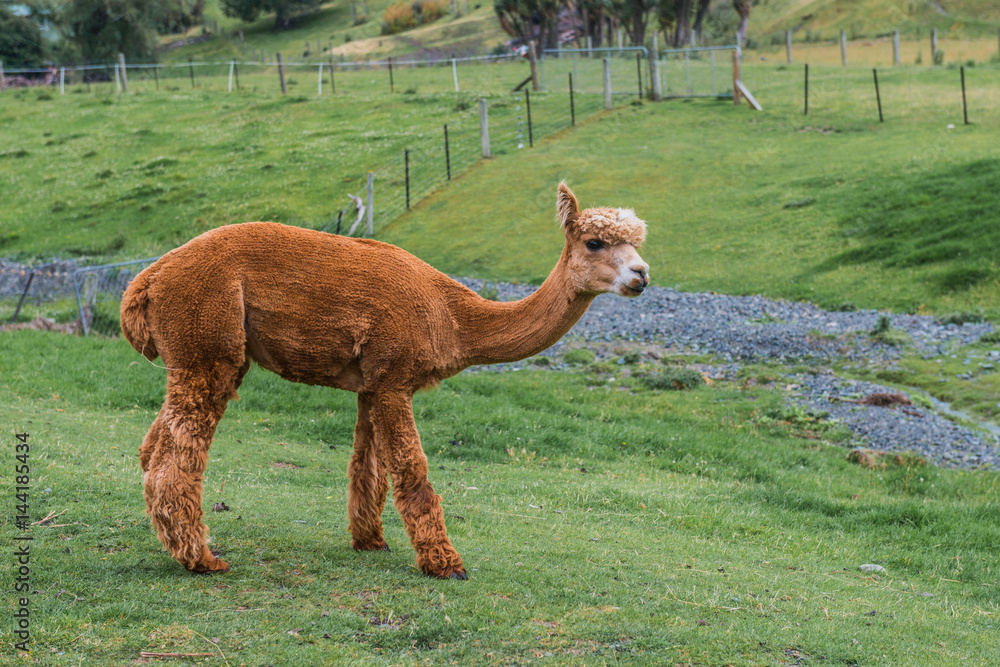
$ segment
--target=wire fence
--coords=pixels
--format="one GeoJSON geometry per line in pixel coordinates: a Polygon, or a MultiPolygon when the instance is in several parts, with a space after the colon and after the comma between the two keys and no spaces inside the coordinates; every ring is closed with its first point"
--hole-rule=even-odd
{"type": "Polygon", "coordinates": [[[73,285],[83,334],[97,333],[107,336],[117,336],[120,332],[120,317],[119,312],[123,292],[134,277],[145,268],[156,261],[158,257],[139,260],[81,268],[73,272],[73,285]]]}
{"type": "Polygon", "coordinates": [[[877,68],[831,65],[774,65],[745,63],[742,69],[742,79],[767,112],[812,118],[825,123],[863,123],[937,119],[943,124],[962,124],[966,122],[987,125],[1000,125],[1000,65],[916,67],[908,66],[877,68]]]}

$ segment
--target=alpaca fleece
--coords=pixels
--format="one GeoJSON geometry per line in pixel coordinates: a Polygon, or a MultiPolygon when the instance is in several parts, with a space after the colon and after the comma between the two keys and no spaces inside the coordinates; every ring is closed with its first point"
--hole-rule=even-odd
{"type": "Polygon", "coordinates": [[[561,339],[602,291],[637,297],[648,284],[648,267],[627,239],[641,240],[636,217],[616,213],[617,227],[601,236],[590,227],[590,210],[581,212],[571,191],[562,183],[556,196],[566,242],[558,264],[537,292],[519,302],[499,303],[486,300],[401,249],[378,241],[348,238],[262,221],[214,229],[173,250],[139,274],[125,291],[121,311],[122,331],[134,348],[150,360],[161,357],[168,371],[165,402],[139,449],[147,512],[161,542],[175,559],[192,572],[224,572],[230,567],[208,549],[202,507],[204,474],[215,429],[253,361],[288,380],[357,392],[358,406],[353,455],[348,467],[348,521],[355,550],[389,549],[383,538],[381,517],[391,481],[395,507],[403,519],[421,571],[434,577],[466,579],[461,559],[447,537],[440,498],[433,490],[412,412],[412,394],[475,364],[512,361],[536,354],[561,339]],[[595,234],[606,242],[594,244],[595,234]]]}

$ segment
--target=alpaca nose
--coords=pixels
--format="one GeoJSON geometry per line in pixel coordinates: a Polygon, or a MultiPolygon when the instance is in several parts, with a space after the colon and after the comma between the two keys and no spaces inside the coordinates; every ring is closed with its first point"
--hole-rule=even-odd
{"type": "Polygon", "coordinates": [[[640,281],[640,285],[639,290],[645,289],[649,284],[648,273],[648,266],[644,263],[638,263],[631,266],[630,267],[633,273],[637,275],[640,281]]]}

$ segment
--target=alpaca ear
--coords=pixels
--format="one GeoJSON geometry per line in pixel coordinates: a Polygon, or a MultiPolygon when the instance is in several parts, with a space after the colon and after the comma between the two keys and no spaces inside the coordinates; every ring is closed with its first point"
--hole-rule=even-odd
{"type": "Polygon", "coordinates": [[[563,229],[567,229],[580,213],[577,199],[563,180],[558,187],[557,198],[557,216],[563,229]]]}

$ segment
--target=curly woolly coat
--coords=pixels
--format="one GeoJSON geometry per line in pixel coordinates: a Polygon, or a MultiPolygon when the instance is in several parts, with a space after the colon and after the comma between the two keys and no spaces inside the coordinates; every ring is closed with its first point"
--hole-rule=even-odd
{"type": "Polygon", "coordinates": [[[579,319],[597,294],[609,291],[635,297],[648,285],[647,267],[635,251],[645,234],[645,224],[628,209],[579,210],[573,193],[562,183],[556,203],[567,241],[559,261],[539,291],[519,302],[498,303],[485,300],[398,247],[371,240],[352,239],[273,223],[247,223],[214,229],[173,250],[138,275],[125,292],[121,312],[122,330],[132,346],[150,360],[160,356],[168,369],[166,400],[139,449],[147,510],[159,538],[174,558],[193,572],[227,571],[229,566],[209,551],[202,510],[202,489],[209,448],[218,423],[253,360],[288,380],[349,390],[359,395],[353,457],[348,468],[348,515],[353,547],[358,550],[386,549],[381,519],[391,476],[394,505],[402,516],[422,571],[435,577],[467,578],[460,557],[447,537],[439,496],[434,493],[412,413],[411,395],[474,364],[510,361],[531,356],[555,343],[579,319]]]}

